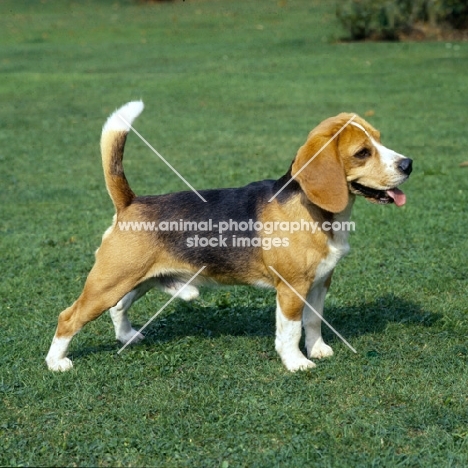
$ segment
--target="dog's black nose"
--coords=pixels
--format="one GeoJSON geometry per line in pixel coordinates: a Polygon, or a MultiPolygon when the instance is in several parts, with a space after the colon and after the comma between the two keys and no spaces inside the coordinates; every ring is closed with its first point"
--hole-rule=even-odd
{"type": "Polygon", "coordinates": [[[411,174],[412,170],[412,159],[408,158],[405,158],[401,160],[398,165],[398,169],[405,174],[409,176],[411,174]]]}

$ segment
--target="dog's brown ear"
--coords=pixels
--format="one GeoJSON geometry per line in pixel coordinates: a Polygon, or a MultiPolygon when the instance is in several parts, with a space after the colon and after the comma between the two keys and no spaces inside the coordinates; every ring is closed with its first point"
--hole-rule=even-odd
{"type": "Polygon", "coordinates": [[[334,133],[329,130],[329,125],[325,126],[322,124],[310,133],[309,137],[305,144],[300,148],[292,165],[292,175],[298,182],[310,201],[325,210],[334,213],[339,213],[345,209],[349,200],[349,193],[343,164],[338,151],[337,139],[332,140],[334,133]]]}

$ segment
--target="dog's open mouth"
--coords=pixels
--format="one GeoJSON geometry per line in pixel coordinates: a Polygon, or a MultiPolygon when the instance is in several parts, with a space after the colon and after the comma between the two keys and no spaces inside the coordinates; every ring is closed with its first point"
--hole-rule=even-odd
{"type": "Polygon", "coordinates": [[[406,202],[406,196],[403,191],[396,187],[392,189],[386,190],[378,190],[367,187],[356,182],[350,182],[354,192],[363,196],[370,201],[374,203],[381,204],[386,204],[395,203],[395,205],[399,207],[404,205],[406,202]]]}

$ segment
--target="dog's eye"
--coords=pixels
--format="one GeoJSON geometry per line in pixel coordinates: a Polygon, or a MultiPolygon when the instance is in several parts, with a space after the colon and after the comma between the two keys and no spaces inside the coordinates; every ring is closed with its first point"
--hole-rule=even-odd
{"type": "Polygon", "coordinates": [[[358,152],[353,156],[357,158],[358,159],[365,159],[370,157],[372,153],[370,149],[368,148],[364,148],[358,152]]]}

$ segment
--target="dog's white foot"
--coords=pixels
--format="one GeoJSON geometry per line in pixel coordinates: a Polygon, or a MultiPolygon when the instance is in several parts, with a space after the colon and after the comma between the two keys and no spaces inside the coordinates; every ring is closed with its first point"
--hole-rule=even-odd
{"type": "Polygon", "coordinates": [[[292,372],[309,369],[316,367],[314,363],[305,357],[299,348],[299,343],[301,335],[302,325],[300,320],[290,320],[285,317],[281,309],[279,301],[277,296],[276,325],[276,333],[275,346],[276,350],[280,356],[283,363],[288,370],[292,372]]]}
{"type": "Polygon", "coordinates": [[[194,300],[195,299],[199,297],[199,290],[195,287],[190,285],[186,285],[181,291],[178,296],[180,298],[186,301],[194,300]]]}
{"type": "Polygon", "coordinates": [[[117,340],[124,344],[125,344],[131,340],[131,344],[135,344],[143,340],[144,339],[144,335],[136,330],[132,328],[130,330],[125,333],[122,333],[117,336],[117,340]]]}
{"type": "Polygon", "coordinates": [[[69,370],[73,367],[73,363],[72,362],[69,358],[65,357],[57,360],[49,359],[51,358],[46,358],[47,365],[49,369],[50,370],[63,372],[69,370]]]}
{"type": "Polygon", "coordinates": [[[332,348],[324,342],[322,338],[320,337],[315,343],[310,351],[309,356],[310,357],[319,359],[332,356],[334,353],[332,348]]]}
{"type": "Polygon", "coordinates": [[[279,354],[284,365],[289,371],[294,372],[301,370],[311,369],[317,366],[316,364],[310,360],[306,358],[298,348],[294,346],[284,346],[282,342],[278,338],[276,341],[276,349],[279,354]]]}
{"type": "Polygon", "coordinates": [[[67,349],[72,337],[60,337],[54,336],[51,346],[48,353],[46,357],[46,362],[49,370],[56,371],[67,371],[73,367],[72,361],[68,358],[66,356],[67,349]]]}
{"type": "Polygon", "coordinates": [[[170,286],[163,287],[162,290],[174,296],[177,294],[177,297],[183,300],[188,301],[195,299],[199,297],[199,290],[195,287],[191,285],[185,285],[181,283],[175,283],[170,286]]]}
{"type": "Polygon", "coordinates": [[[300,371],[314,368],[317,365],[305,357],[306,356],[301,355],[294,358],[288,357],[290,358],[282,358],[283,363],[287,369],[291,372],[300,371]]]}

